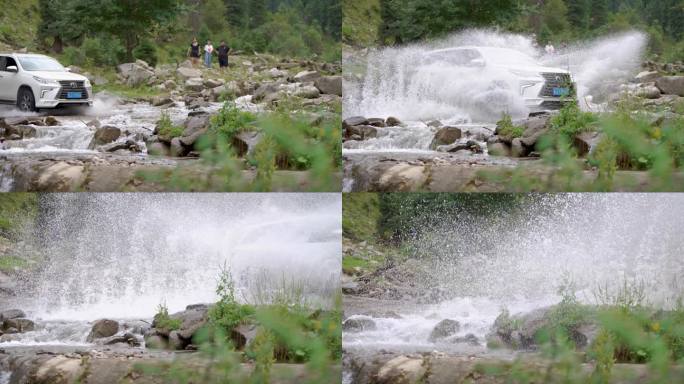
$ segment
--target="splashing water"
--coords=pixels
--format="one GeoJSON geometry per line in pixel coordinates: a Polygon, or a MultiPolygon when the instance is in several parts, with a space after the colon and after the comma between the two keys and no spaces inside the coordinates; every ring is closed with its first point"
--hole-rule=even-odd
{"type": "Polygon", "coordinates": [[[344,116],[397,117],[406,123],[403,128],[379,128],[378,138],[350,144],[347,150],[427,150],[434,132],[423,123],[437,119],[449,125],[492,123],[500,119],[502,113],[507,112],[515,118],[525,118],[530,112],[521,96],[507,89],[519,89],[518,78],[506,68],[468,68],[439,63],[425,64],[426,53],[440,49],[468,46],[508,48],[530,57],[532,62],[516,59],[517,54],[498,58],[507,66],[529,71],[543,72],[549,69],[569,69],[577,83],[580,105],[585,109],[597,110],[604,107],[594,104],[604,100],[610,94],[618,91],[620,85],[628,82],[637,73],[647,41],[646,35],[636,31],[607,37],[558,49],[555,55],[545,55],[531,37],[488,30],[467,30],[441,40],[395,48],[391,47],[370,52],[365,58],[353,55],[345,58],[344,105],[344,116]]]}
{"type": "Polygon", "coordinates": [[[220,194],[183,195],[171,194],[60,194],[43,196],[41,203],[41,222],[38,229],[40,249],[45,258],[42,267],[22,282],[14,306],[24,309],[31,317],[47,321],[63,320],[84,321],[106,317],[118,319],[135,318],[151,318],[160,303],[165,303],[171,312],[182,310],[189,304],[215,302],[217,279],[224,264],[229,266],[237,288],[238,299],[252,297],[257,287],[260,292],[279,289],[282,281],[295,284],[310,303],[326,306],[330,305],[339,280],[341,246],[340,197],[332,194],[220,194]]]}
{"type": "Polygon", "coordinates": [[[459,337],[471,332],[478,338],[483,350],[484,338],[504,306],[513,314],[524,312],[558,303],[561,299],[559,287],[569,285],[579,301],[590,304],[610,304],[607,298],[601,295],[599,287],[605,287],[614,294],[627,282],[643,289],[645,304],[670,309],[684,294],[684,238],[680,235],[684,222],[684,194],[563,194],[559,195],[534,195],[510,212],[502,212],[485,218],[467,215],[450,216],[431,213],[441,224],[418,228],[416,238],[408,243],[413,252],[424,255],[424,262],[430,272],[428,281],[410,281],[413,287],[438,287],[446,296],[440,304],[419,306],[394,304],[390,309],[402,315],[400,319],[379,316],[375,319],[377,330],[344,334],[345,348],[368,350],[388,349],[397,351],[412,350],[430,351],[434,349],[463,352],[463,345],[448,343],[436,345],[428,341],[428,335],[439,321],[447,318],[459,321],[462,325],[459,337]]]}

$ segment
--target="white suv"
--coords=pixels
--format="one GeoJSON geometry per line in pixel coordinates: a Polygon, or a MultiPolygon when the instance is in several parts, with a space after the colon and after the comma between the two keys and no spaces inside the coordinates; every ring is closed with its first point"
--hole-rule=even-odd
{"type": "Polygon", "coordinates": [[[71,73],[56,60],[47,56],[34,54],[0,54],[0,102],[17,105],[22,111],[35,111],[45,108],[55,108],[70,105],[81,105],[92,106],[92,86],[86,77],[71,73]]]}

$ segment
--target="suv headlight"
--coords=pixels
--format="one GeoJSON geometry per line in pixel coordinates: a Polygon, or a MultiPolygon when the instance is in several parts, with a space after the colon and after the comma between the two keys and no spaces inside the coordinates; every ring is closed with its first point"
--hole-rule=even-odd
{"type": "Polygon", "coordinates": [[[84,82],[85,87],[89,87],[88,88],[92,87],[91,82],[90,83],[89,79],[86,78],[84,82]]]}
{"type": "Polygon", "coordinates": [[[47,79],[36,76],[33,76],[33,79],[39,83],[41,84],[55,86],[59,86],[59,83],[55,80],[47,79]]]}

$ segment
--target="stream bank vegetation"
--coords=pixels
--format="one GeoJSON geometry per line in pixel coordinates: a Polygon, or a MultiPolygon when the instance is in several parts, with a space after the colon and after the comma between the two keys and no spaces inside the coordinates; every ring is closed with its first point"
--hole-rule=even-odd
{"type": "MultiPolygon", "coordinates": [[[[216,290],[219,300],[209,308],[206,323],[194,332],[189,349],[197,350],[197,367],[180,358],[168,364],[156,365],[141,363],[136,366],[136,371],[149,377],[180,384],[197,382],[197,377],[202,377],[203,383],[231,383],[235,382],[261,384],[299,379],[303,383],[321,384],[339,381],[341,354],[341,296],[335,292],[335,298],[323,298],[332,306],[327,310],[305,296],[304,283],[283,277],[273,284],[273,276],[265,273],[258,275],[255,284],[262,289],[250,296],[254,301],[250,303],[238,299],[235,284],[229,268],[224,266],[218,280],[216,290]],[[295,364],[303,369],[297,372],[282,368],[284,364],[295,364]]],[[[179,329],[183,327],[161,304],[158,309],[154,324],[157,329],[162,327],[179,329]]]]}
{"type": "MultiPolygon", "coordinates": [[[[482,364],[478,366],[479,372],[496,377],[507,377],[517,383],[598,383],[631,382],[640,376],[639,383],[670,383],[684,381],[684,305],[681,296],[674,299],[674,307],[665,310],[648,303],[644,290],[644,281],[624,278],[621,283],[613,285],[607,283],[597,286],[593,291],[594,305],[582,303],[576,298],[573,285],[562,284],[559,293],[562,297],[560,303],[550,308],[536,326],[525,322],[524,318],[511,317],[505,309],[494,324],[496,340],[502,334],[527,333],[533,338],[525,345],[506,343],[508,347],[538,351],[541,355],[545,370],[534,366],[523,356],[512,363],[498,364],[482,364]],[[630,364],[642,365],[647,369],[640,371],[630,371],[630,364]]],[[[503,346],[490,340],[489,347],[498,348],[503,346]]]]}

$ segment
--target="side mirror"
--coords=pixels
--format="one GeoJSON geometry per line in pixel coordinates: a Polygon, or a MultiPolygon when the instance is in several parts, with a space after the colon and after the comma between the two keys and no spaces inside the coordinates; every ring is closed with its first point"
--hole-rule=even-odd
{"type": "Polygon", "coordinates": [[[7,72],[17,73],[18,71],[18,67],[16,66],[9,66],[5,68],[7,72]]]}

